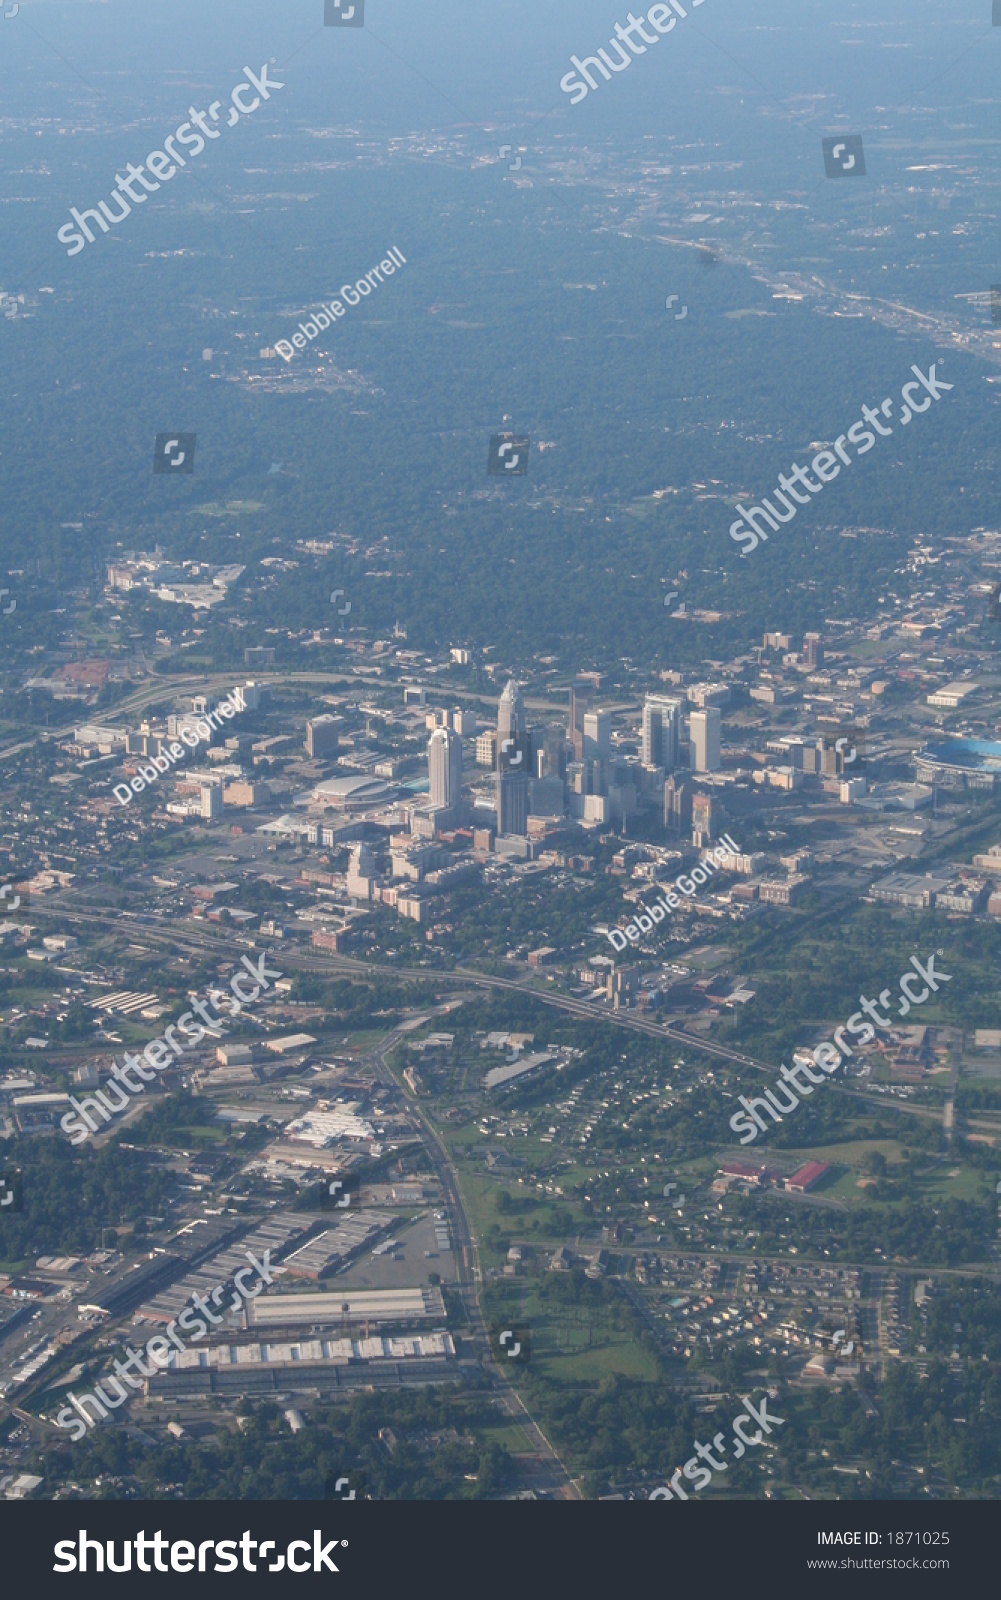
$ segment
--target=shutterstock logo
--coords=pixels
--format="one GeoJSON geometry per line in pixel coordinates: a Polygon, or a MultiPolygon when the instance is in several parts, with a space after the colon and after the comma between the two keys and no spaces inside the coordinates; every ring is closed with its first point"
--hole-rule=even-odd
{"type": "Polygon", "coordinates": [[[104,1544],[81,1528],[77,1537],[55,1542],[53,1573],[87,1572],[89,1556],[97,1573],[104,1573],[106,1552],[108,1572],[131,1572],[134,1550],[137,1572],[233,1572],[241,1568],[248,1572],[339,1573],[332,1554],[348,1545],[348,1539],[333,1538],[325,1542],[323,1530],[312,1529],[312,1542],[304,1538],[292,1540],[283,1553],[274,1539],[257,1540],[246,1529],[240,1538],[200,1540],[197,1545],[187,1540],[169,1540],[159,1529],[151,1537],[141,1530],[133,1539],[122,1539],[122,1557],[118,1562],[117,1539],[109,1539],[104,1544]],[[207,1564],[210,1552],[214,1558],[213,1566],[207,1564]],[[146,1559],[152,1555],[153,1565],[146,1559]]]}
{"type": "Polygon", "coordinates": [[[866,748],[865,731],[861,728],[850,724],[835,738],[833,747],[836,754],[838,774],[846,779],[864,775],[866,768],[866,748]]]}
{"type": "Polygon", "coordinates": [[[347,1209],[352,1204],[352,1192],[345,1187],[343,1180],[331,1180],[324,1188],[321,1194],[321,1209],[347,1209]]]}
{"type": "Polygon", "coordinates": [[[167,433],[156,434],[153,468],[154,474],[180,472],[189,474],[193,472],[196,437],[193,433],[167,433]]]}
{"type": "Polygon", "coordinates": [[[511,733],[499,741],[497,753],[497,770],[501,773],[531,777],[531,740],[528,734],[511,733]]]}
{"type": "Polygon", "coordinates": [[[822,140],[826,174],[829,179],[845,176],[860,177],[866,176],[866,170],[862,139],[857,135],[842,135],[830,137],[826,137],[822,140]]]}
{"type": "Polygon", "coordinates": [[[364,0],[325,0],[324,25],[328,27],[334,26],[347,27],[364,27],[364,0]]]}
{"type": "Polygon", "coordinates": [[[488,475],[500,476],[526,475],[527,471],[530,442],[529,437],[519,437],[509,433],[492,436],[490,440],[488,459],[488,475]]]}
{"type": "Polygon", "coordinates": [[[355,1501],[359,1498],[369,1498],[366,1492],[366,1478],[364,1473],[356,1469],[351,1469],[349,1473],[331,1471],[325,1480],[324,1500],[355,1501]]]}
{"type": "Polygon", "coordinates": [[[878,408],[865,404],[861,407],[862,417],[833,440],[831,449],[823,449],[814,456],[807,467],[793,461],[791,473],[778,474],[779,488],[759,504],[747,508],[738,501],[735,507],[740,516],[730,527],[730,538],[742,545],[742,554],[749,554],[783,525],[795,518],[798,507],[806,505],[856,459],[866,455],[880,439],[891,436],[895,430],[889,424],[896,419],[902,429],[918,415],[923,415],[955,386],[936,376],[940,361],[930,365],[927,375],[912,363],[913,380],[902,385],[900,411],[895,419],[893,397],[885,397],[878,408]],[[854,446],[855,457],[847,449],[854,446]]]}
{"type": "Polygon", "coordinates": [[[0,919],[7,917],[19,910],[27,907],[29,900],[28,893],[23,884],[18,886],[8,882],[0,884],[0,919]]]}
{"type": "Polygon", "coordinates": [[[12,1212],[23,1212],[22,1174],[19,1168],[0,1170],[0,1215],[12,1212]]]}
{"type": "Polygon", "coordinates": [[[525,1326],[513,1326],[506,1324],[491,1327],[491,1343],[496,1359],[506,1368],[510,1364],[525,1365],[530,1361],[531,1343],[529,1331],[525,1326]]]}

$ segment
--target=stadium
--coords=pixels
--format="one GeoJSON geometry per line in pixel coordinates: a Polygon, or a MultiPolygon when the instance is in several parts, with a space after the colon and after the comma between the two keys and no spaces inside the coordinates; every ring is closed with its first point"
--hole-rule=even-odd
{"type": "Polygon", "coordinates": [[[1001,742],[954,737],[928,744],[915,754],[916,776],[918,782],[935,784],[952,788],[994,789],[1001,772],[1001,742]]]}

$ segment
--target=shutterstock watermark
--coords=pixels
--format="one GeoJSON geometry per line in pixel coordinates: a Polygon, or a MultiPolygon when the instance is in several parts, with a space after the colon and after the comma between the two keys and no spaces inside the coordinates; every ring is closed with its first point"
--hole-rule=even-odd
{"type": "MultiPolygon", "coordinates": [[[[210,105],[207,113],[189,106],[189,119],[163,140],[163,148],[154,150],[139,164],[127,163],[128,178],[116,173],[116,188],[111,197],[116,209],[112,211],[107,201],[99,201],[99,210],[70,208],[72,220],[58,229],[57,238],[67,249],[68,257],[78,256],[95,237],[87,219],[94,221],[105,234],[129,215],[133,206],[144,204],[150,194],[172,179],[178,171],[203,152],[207,142],[221,137],[221,130],[211,125],[218,122],[222,103],[217,100],[210,105]],[[184,147],[188,159],[177,149],[177,143],[184,147]],[[141,186],[137,194],[135,187],[137,183],[141,186]]],[[[232,88],[226,126],[232,128],[244,116],[250,116],[265,101],[270,99],[270,91],[283,88],[284,84],[269,78],[266,63],[258,76],[247,66],[243,70],[245,80],[232,88]],[[252,87],[257,92],[248,104],[245,98],[252,87]]]]}
{"type": "Polygon", "coordinates": [[[496,1359],[505,1367],[510,1363],[524,1365],[529,1362],[531,1353],[531,1341],[528,1329],[523,1325],[513,1326],[505,1323],[490,1326],[490,1342],[496,1359]]]}
{"type": "Polygon", "coordinates": [[[370,1498],[366,1492],[367,1479],[365,1473],[353,1467],[348,1474],[338,1470],[329,1472],[325,1480],[323,1499],[328,1500],[354,1501],[360,1496],[365,1499],[370,1498]]]}
{"type": "Polygon", "coordinates": [[[334,1209],[346,1209],[350,1207],[353,1194],[356,1198],[358,1192],[347,1187],[344,1180],[336,1179],[329,1182],[322,1190],[320,1200],[321,1209],[327,1210],[334,1209]]]}
{"type": "Polygon", "coordinates": [[[866,739],[864,730],[854,723],[847,726],[834,742],[834,748],[840,760],[841,770],[845,777],[861,776],[866,771],[866,739]]]}
{"type": "MultiPolygon", "coordinates": [[[[209,1297],[196,1293],[180,1315],[167,1326],[166,1335],[154,1335],[146,1344],[145,1351],[149,1366],[143,1366],[141,1353],[126,1345],[128,1360],[115,1359],[113,1364],[117,1377],[105,1376],[95,1384],[94,1392],[78,1396],[68,1390],[69,1405],[64,1406],[55,1418],[56,1426],[73,1431],[73,1443],[78,1442],[97,1421],[106,1419],[110,1410],[115,1410],[131,1397],[130,1392],[141,1389],[143,1380],[170,1366],[175,1359],[172,1346],[184,1353],[186,1346],[175,1331],[180,1326],[196,1343],[207,1335],[210,1323],[215,1327],[224,1321],[209,1308],[218,1307],[225,1290],[223,1285],[217,1285],[209,1297]],[[87,1401],[93,1406],[96,1416],[92,1417],[86,1409],[87,1401]],[[117,1397],[112,1397],[105,1388],[115,1386],[117,1397]],[[130,1376],[137,1369],[141,1377],[130,1376]]],[[[236,1291],[232,1298],[231,1310],[239,1310],[245,1300],[256,1298],[266,1283],[269,1287],[274,1281],[270,1269],[270,1250],[265,1250],[262,1263],[248,1250],[244,1253],[249,1265],[234,1274],[233,1281],[236,1291]],[[256,1287],[248,1288],[244,1282],[256,1270],[260,1279],[256,1287]]]]}
{"type": "MultiPolygon", "coordinates": [[[[864,420],[855,423],[834,441],[834,452],[825,450],[818,453],[810,464],[819,482],[812,481],[809,470],[794,462],[791,474],[779,474],[779,489],[774,492],[775,501],[781,503],[781,510],[769,498],[749,508],[736,504],[741,517],[730,525],[730,538],[742,545],[742,555],[750,553],[769,537],[764,525],[774,532],[794,518],[799,505],[805,505],[840,473],[842,465],[850,467],[854,460],[845,447],[849,442],[861,457],[875,446],[877,435],[888,438],[894,430],[883,424],[893,415],[893,401],[887,397],[878,410],[866,405],[861,407],[864,420]],[[810,491],[803,495],[797,485],[810,491]]],[[[954,386],[936,378],[936,365],[932,363],[927,378],[915,364],[911,369],[916,381],[906,383],[901,390],[903,405],[899,420],[902,426],[909,424],[915,414],[922,414],[954,386]]]]}
{"type": "MultiPolygon", "coordinates": [[[[729,1124],[732,1131],[744,1135],[739,1142],[743,1145],[753,1142],[760,1132],[768,1131],[768,1125],[760,1114],[763,1108],[775,1124],[780,1123],[798,1107],[801,1098],[808,1097],[855,1052],[843,1038],[846,1032],[855,1037],[857,1046],[869,1043],[875,1036],[876,1030],[889,1031],[895,1024],[892,1016],[884,1016],[879,1008],[889,1008],[892,990],[884,988],[876,1001],[860,994],[859,1001],[862,1009],[851,1016],[845,1025],[834,1030],[833,1041],[824,1041],[812,1051],[812,1061],[823,1070],[819,1076],[812,1071],[808,1062],[801,1057],[792,1068],[783,1064],[780,1070],[782,1082],[776,1085],[784,1097],[781,1101],[773,1090],[766,1090],[764,1097],[737,1097],[744,1110],[734,1114],[729,1124]],[[863,1011],[872,1020],[863,1022],[863,1011]],[[807,1083],[802,1082],[800,1074],[806,1074],[807,1083]]],[[[951,975],[936,970],[934,953],[925,965],[915,956],[911,956],[911,968],[899,980],[900,996],[896,1015],[902,1019],[915,1007],[925,1004],[932,992],[938,992],[939,984],[951,981],[951,975]],[[920,978],[922,990],[915,994],[913,986],[920,978]]]]}
{"type": "Polygon", "coordinates": [[[236,688],[216,709],[197,720],[194,728],[184,727],[181,732],[182,744],[175,741],[164,748],[164,754],[149,757],[149,765],[140,765],[137,776],[128,784],[122,783],[114,786],[113,791],[120,805],[127,805],[135,793],[139,794],[179,761],[186,758],[185,746],[195,750],[200,743],[209,741],[216,728],[222,729],[224,721],[230,720],[239,712],[246,710],[246,703],[242,690],[236,688]]]}
{"type": "MultiPolygon", "coordinates": [[[[637,944],[661,922],[683,903],[672,889],[662,898],[645,906],[623,930],[616,928],[606,931],[606,935],[616,952],[624,951],[630,943],[637,944]]],[[[710,875],[720,869],[726,870],[735,855],[740,855],[739,847],[725,834],[722,844],[704,856],[700,866],[693,867],[691,874],[682,873],[676,880],[676,886],[687,900],[696,895],[699,887],[708,881],[710,875]]]]}
{"type": "Polygon", "coordinates": [[[489,443],[487,473],[491,476],[527,475],[530,447],[530,436],[517,436],[511,433],[504,433],[491,436],[489,443]]]}
{"type": "Polygon", "coordinates": [[[282,1554],[275,1540],[253,1538],[248,1528],[239,1539],[175,1540],[169,1540],[159,1529],[149,1537],[143,1529],[131,1539],[123,1539],[120,1565],[117,1559],[117,1539],[107,1539],[104,1544],[80,1528],[77,1537],[55,1541],[53,1572],[64,1574],[88,1572],[88,1559],[93,1558],[95,1572],[104,1573],[106,1551],[108,1573],[131,1572],[133,1551],[138,1573],[236,1572],[239,1568],[247,1572],[340,1573],[330,1553],[348,1545],[347,1539],[324,1540],[324,1530],[312,1529],[312,1544],[306,1539],[292,1539],[282,1554]],[[264,1564],[272,1554],[267,1566],[256,1566],[254,1557],[264,1564]],[[207,1565],[211,1553],[213,1565],[207,1565]]]}
{"type": "MultiPolygon", "coordinates": [[[[206,1003],[189,995],[193,1006],[145,1047],[141,1059],[137,1054],[126,1052],[124,1066],[115,1065],[103,1088],[80,1100],[71,1094],[70,1103],[74,1109],[62,1117],[60,1125],[74,1146],[81,1144],[130,1105],[129,1097],[145,1093],[143,1083],[151,1081],[186,1050],[194,1048],[210,1033],[214,1038],[227,1031],[218,1027],[219,1016],[210,1016],[206,1003]],[[127,1076],[133,1070],[143,1082],[135,1083],[127,1076]],[[96,1111],[103,1121],[99,1124],[89,1114],[96,1111]],[[204,1023],[191,1023],[196,1012],[204,1023]],[[178,1043],[176,1033],[179,1029],[185,1038],[178,1043]],[[139,1063],[145,1061],[148,1071],[139,1063]]],[[[233,1017],[270,987],[269,979],[278,980],[283,974],[266,966],[266,956],[261,954],[256,967],[245,954],[241,964],[255,981],[252,992],[245,992],[246,974],[239,970],[229,982],[232,993],[226,1014],[233,1017]]],[[[219,1015],[223,1014],[216,999],[210,996],[208,1003],[219,1015]]]]}
{"type": "Polygon", "coordinates": [[[170,474],[178,471],[184,474],[193,474],[196,442],[195,433],[169,432],[157,433],[155,440],[153,474],[170,474]]]}
{"type": "Polygon", "coordinates": [[[364,0],[325,0],[324,26],[341,26],[364,27],[364,0]]]}
{"type": "MultiPolygon", "coordinates": [[[[646,16],[635,17],[629,11],[627,25],[614,24],[615,38],[610,41],[610,47],[616,54],[616,60],[612,59],[602,46],[595,55],[581,59],[575,55],[570,57],[573,70],[561,78],[560,89],[571,96],[571,105],[578,104],[600,85],[589,69],[594,68],[608,82],[614,73],[625,71],[634,56],[647,53],[647,46],[659,44],[661,36],[671,33],[677,25],[678,19],[685,20],[689,14],[679,0],[670,0],[670,4],[653,4],[646,16]],[[644,31],[643,22],[648,22],[655,31],[651,33],[644,31]]],[[[692,9],[698,8],[705,0],[687,0],[692,9]]]]}
{"type": "Polygon", "coordinates": [[[861,137],[857,135],[845,134],[822,138],[822,144],[827,178],[836,178],[845,176],[864,177],[866,172],[863,144],[861,137]]]}
{"type": "Polygon", "coordinates": [[[0,919],[5,919],[20,910],[26,910],[29,904],[30,896],[28,891],[24,884],[15,884],[11,882],[0,883],[0,919]]]}
{"type": "MultiPolygon", "coordinates": [[[[305,323],[299,322],[299,332],[293,334],[291,342],[285,339],[276,340],[274,348],[286,362],[291,362],[296,350],[302,350],[324,330],[346,314],[346,307],[339,299],[333,299],[305,323]]],[[[355,307],[377,287],[407,264],[405,259],[394,245],[380,263],[352,286],[348,284],[342,286],[339,292],[348,307],[355,307]]]]}
{"type": "MultiPolygon", "coordinates": [[[[728,1464],[712,1455],[714,1449],[719,1457],[725,1453],[724,1434],[721,1430],[714,1436],[711,1446],[695,1441],[695,1455],[669,1479],[670,1488],[663,1486],[656,1489],[649,1495],[649,1500],[688,1500],[691,1493],[698,1493],[712,1481],[712,1473],[728,1470],[728,1464]],[[687,1493],[680,1481],[683,1477],[688,1481],[691,1490],[687,1493]]],[[[741,1397],[748,1410],[734,1419],[731,1425],[734,1433],[733,1446],[735,1459],[740,1461],[748,1447],[761,1446],[765,1436],[771,1434],[772,1426],[784,1425],[784,1419],[768,1413],[768,1397],[767,1393],[757,1408],[746,1396],[741,1397]],[[751,1425],[752,1418],[757,1427],[753,1436],[745,1432],[745,1425],[751,1425]]]]}

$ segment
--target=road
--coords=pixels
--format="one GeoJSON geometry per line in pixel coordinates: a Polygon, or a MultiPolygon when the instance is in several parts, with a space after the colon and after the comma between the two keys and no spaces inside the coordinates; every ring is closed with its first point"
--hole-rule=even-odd
{"type": "MultiPolygon", "coordinates": [[[[281,958],[289,968],[329,975],[368,977],[402,976],[421,982],[515,992],[584,1020],[597,1021],[643,1033],[775,1077],[775,1065],[665,1024],[661,1024],[629,1012],[597,1008],[594,1003],[556,992],[544,992],[531,980],[510,979],[461,967],[443,971],[427,968],[398,967],[334,954],[317,955],[289,947],[281,949],[281,958]]],[[[232,957],[232,942],[203,932],[138,919],[131,925],[149,941],[203,956],[232,957]]],[[[827,1086],[835,1093],[862,1100],[870,1108],[879,1110],[888,1104],[893,1110],[942,1124],[943,1111],[912,1105],[896,1096],[877,1096],[831,1080],[827,1086]]],[[[71,921],[119,926],[119,913],[105,910],[84,912],[70,896],[61,895],[31,909],[34,917],[49,911],[71,921]]]]}
{"type": "MultiPolygon", "coordinates": [[[[184,673],[153,677],[102,712],[103,721],[116,725],[156,703],[171,701],[184,694],[228,694],[237,682],[248,682],[247,672],[184,673]]],[[[373,688],[372,672],[359,673],[349,668],[342,672],[298,672],[254,671],[251,681],[264,685],[296,684],[330,686],[343,685],[364,690],[373,688]]],[[[57,741],[71,736],[81,720],[79,710],[76,720],[62,727],[42,730],[17,743],[0,749],[0,761],[32,748],[40,739],[57,741]]],[[[526,698],[526,708],[552,713],[555,708],[552,698],[526,698]]],[[[462,689],[463,697],[496,709],[496,698],[483,694],[472,694],[462,689]]],[[[634,709],[637,703],[631,700],[624,702],[608,702],[611,710],[634,709]]]]}
{"type": "MultiPolygon", "coordinates": [[[[774,1065],[668,1025],[662,1024],[626,1011],[607,1010],[565,994],[540,990],[531,980],[508,979],[462,967],[447,970],[403,967],[333,954],[307,954],[291,945],[273,953],[290,967],[322,974],[367,977],[405,977],[428,984],[465,986],[515,992],[588,1021],[600,1021],[673,1042],[728,1061],[775,1075],[774,1065]]],[[[128,918],[129,928],[150,942],[218,958],[233,957],[232,940],[153,919],[128,918]]],[[[121,932],[121,912],[104,908],[87,910],[69,893],[32,906],[32,917],[40,917],[48,913],[69,921],[106,926],[108,931],[121,932]]]]}
{"type": "Polygon", "coordinates": [[[468,1223],[457,1178],[440,1135],[416,1100],[408,1094],[385,1058],[404,1036],[402,1029],[392,1031],[365,1059],[384,1083],[401,1094],[422,1132],[424,1146],[444,1196],[457,1267],[458,1283],[468,1321],[487,1358],[486,1371],[497,1393],[499,1407],[509,1419],[521,1425],[534,1448],[537,1469],[529,1486],[539,1492],[565,1499],[583,1498],[547,1437],[538,1425],[504,1369],[495,1358],[479,1300],[479,1288],[482,1278],[476,1243],[468,1223]]]}

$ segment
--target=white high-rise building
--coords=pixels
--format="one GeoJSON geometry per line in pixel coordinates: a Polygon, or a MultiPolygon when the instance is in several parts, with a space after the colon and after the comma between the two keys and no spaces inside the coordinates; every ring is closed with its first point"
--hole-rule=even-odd
{"type": "Polygon", "coordinates": [[[661,768],[666,772],[672,771],[677,764],[679,737],[681,702],[677,698],[660,695],[648,695],[644,701],[642,731],[642,766],[650,768],[661,768]]]}
{"type": "Polygon", "coordinates": [[[690,718],[691,769],[698,772],[715,772],[721,769],[721,711],[714,706],[705,709],[693,711],[690,718]]]}
{"type": "Polygon", "coordinates": [[[368,845],[362,842],[355,846],[352,850],[346,877],[346,888],[350,899],[368,902],[373,899],[373,888],[377,881],[377,877],[374,859],[368,845]]]}
{"type": "Polygon", "coordinates": [[[520,687],[512,678],[506,686],[500,698],[498,713],[498,731],[501,739],[512,736],[524,735],[526,731],[526,723],[524,705],[520,687]]]}
{"type": "Polygon", "coordinates": [[[520,686],[512,679],[507,684],[500,699],[498,711],[497,828],[498,834],[526,835],[529,797],[529,766],[527,728],[523,701],[520,686]]]}
{"type": "Polygon", "coordinates": [[[583,724],[583,751],[585,759],[596,760],[607,760],[611,753],[611,713],[605,710],[596,709],[585,713],[583,724]]]}
{"type": "Polygon", "coordinates": [[[447,728],[437,728],[431,737],[427,748],[431,805],[450,808],[458,805],[462,782],[462,749],[460,735],[447,728]]]}

